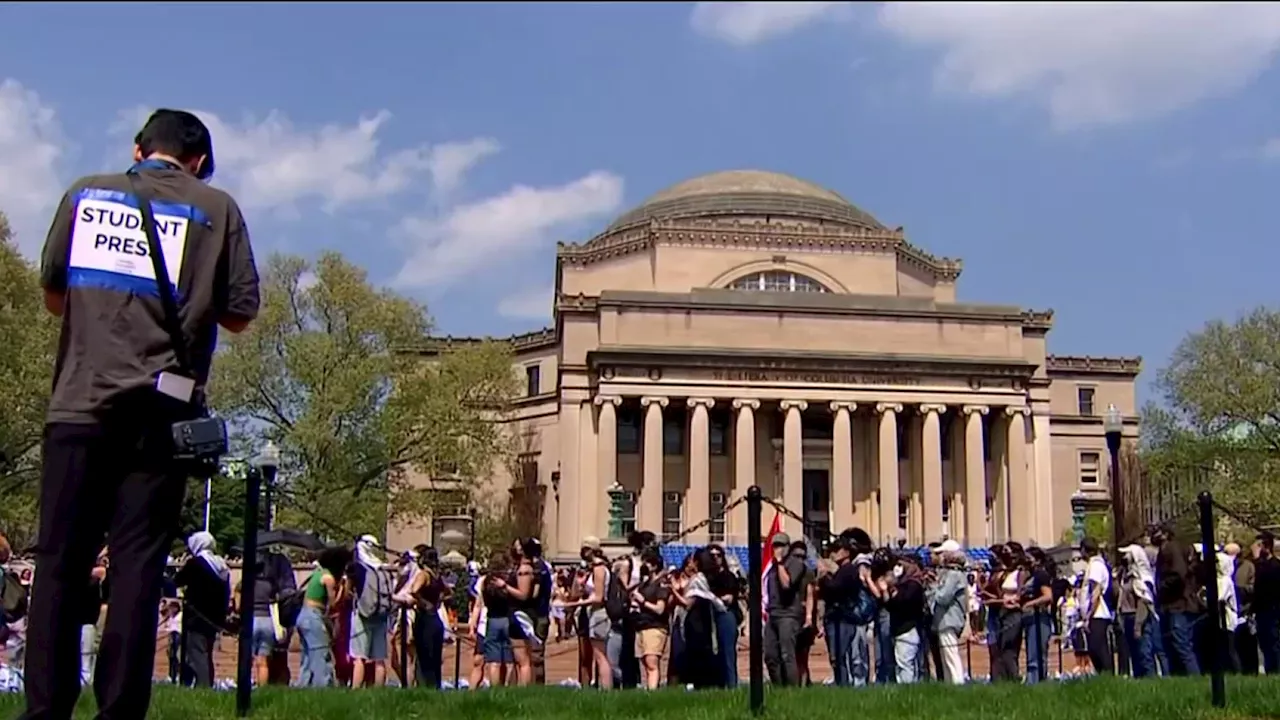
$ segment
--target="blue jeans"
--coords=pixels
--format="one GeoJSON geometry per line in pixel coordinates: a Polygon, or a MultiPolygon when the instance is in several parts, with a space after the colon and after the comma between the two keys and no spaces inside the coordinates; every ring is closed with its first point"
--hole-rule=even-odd
{"type": "Polygon", "coordinates": [[[876,665],[875,680],[877,684],[891,684],[896,682],[895,639],[891,633],[889,613],[886,609],[881,609],[874,626],[876,645],[876,665]]]}
{"type": "Polygon", "coordinates": [[[606,653],[610,666],[613,680],[612,688],[622,688],[623,627],[615,623],[611,628],[606,643],[606,653]]]}
{"type": "Polygon", "coordinates": [[[1136,626],[1136,613],[1123,613],[1121,616],[1124,639],[1129,651],[1132,674],[1134,678],[1152,677],[1157,676],[1154,647],[1154,638],[1157,634],[1155,627],[1156,619],[1149,616],[1140,631],[1136,626]]]}
{"type": "Polygon", "coordinates": [[[333,683],[333,659],[329,632],[320,610],[310,606],[304,606],[300,611],[296,625],[301,646],[301,670],[298,684],[303,687],[327,687],[333,683]]]}
{"type": "Polygon", "coordinates": [[[829,657],[831,661],[835,684],[839,686],[849,686],[860,687],[867,685],[869,670],[867,661],[869,652],[867,637],[867,628],[858,626],[851,622],[836,620],[831,620],[826,622],[824,627],[829,657]]]}
{"type": "Polygon", "coordinates": [[[737,649],[738,633],[738,626],[736,617],[733,613],[726,610],[715,614],[717,638],[720,649],[720,656],[724,666],[724,672],[725,688],[736,688],[739,682],[738,675],[737,649]]]}
{"type": "Polygon", "coordinates": [[[1164,647],[1170,662],[1170,675],[1199,676],[1200,670],[1195,650],[1195,626],[1196,614],[1168,612],[1161,617],[1161,631],[1164,647]]]}
{"type": "Polygon", "coordinates": [[[1024,612],[1023,620],[1026,660],[1026,684],[1035,684],[1048,677],[1049,663],[1049,643],[1052,632],[1052,618],[1048,612],[1041,610],[1037,612],[1024,612]]]}

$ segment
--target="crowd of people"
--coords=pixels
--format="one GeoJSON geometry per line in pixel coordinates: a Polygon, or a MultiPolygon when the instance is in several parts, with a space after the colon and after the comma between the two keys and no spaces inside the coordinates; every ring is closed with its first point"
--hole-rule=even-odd
{"type": "MultiPolygon", "coordinates": [[[[191,686],[214,686],[214,648],[240,623],[251,622],[255,683],[287,682],[304,687],[384,685],[390,671],[402,685],[442,688],[444,647],[456,632],[474,642],[467,687],[545,684],[547,645],[576,643],[578,675],[561,683],[593,688],[733,687],[738,684],[739,643],[745,641],[747,583],[737,558],[717,543],[696,549],[675,566],[667,566],[652,532],[633,533],[630,552],[611,559],[597,537],[583,538],[577,564],[555,568],[544,558],[537,538],[523,538],[459,573],[442,568],[435,550],[425,545],[401,556],[389,556],[372,536],[321,552],[301,584],[287,557],[263,552],[253,589],[239,587],[208,533],[197,532],[187,540],[189,554],[167,575],[157,637],[168,646],[168,679],[191,686]],[[290,678],[287,654],[294,641],[301,654],[300,673],[290,678]]],[[[866,532],[853,527],[814,552],[812,543],[775,533],[765,556],[764,656],[770,682],[779,685],[941,682],[968,683],[973,649],[985,647],[992,681],[1039,682],[1050,677],[1050,643],[1055,639],[1074,661],[1066,675],[1124,673],[1138,677],[1197,674],[1217,661],[1231,673],[1280,673],[1280,566],[1270,534],[1260,534],[1248,550],[1232,543],[1214,551],[1225,641],[1216,652],[1209,641],[1201,547],[1184,545],[1165,528],[1152,528],[1147,542],[1122,548],[1114,568],[1095,541],[1085,538],[1061,568],[1044,550],[1011,542],[989,548],[990,561],[978,564],[952,539],[922,549],[876,548],[866,532]],[[809,660],[818,642],[826,646],[831,677],[814,678],[809,660]]],[[[94,590],[84,612],[82,675],[92,678],[95,636],[110,588],[109,552],[105,549],[88,580],[94,590]]],[[[21,619],[3,625],[9,666],[21,666],[21,619]]]]}

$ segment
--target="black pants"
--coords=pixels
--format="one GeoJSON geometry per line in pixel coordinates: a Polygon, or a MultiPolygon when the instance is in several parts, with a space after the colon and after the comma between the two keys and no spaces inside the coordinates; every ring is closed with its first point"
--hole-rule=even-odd
{"type": "Polygon", "coordinates": [[[1248,623],[1243,623],[1235,631],[1235,643],[1240,672],[1246,675],[1257,675],[1259,668],[1259,648],[1256,635],[1248,623]]]}
{"type": "Polygon", "coordinates": [[[151,698],[161,586],[166,558],[176,532],[185,488],[185,476],[174,467],[169,431],[172,421],[182,416],[162,397],[148,390],[146,400],[120,403],[120,410],[93,424],[53,423],[45,427],[35,577],[29,614],[25,682],[26,720],[63,720],[70,719],[80,693],[80,615],[88,599],[90,571],[104,542],[109,546],[111,566],[108,575],[111,591],[93,684],[100,718],[114,720],[143,720],[151,698]]]}
{"type": "Polygon", "coordinates": [[[1087,636],[1088,653],[1094,669],[1097,674],[1114,674],[1114,662],[1112,649],[1110,641],[1111,635],[1111,620],[1095,618],[1090,620],[1087,626],[1087,636]]]}
{"type": "Polygon", "coordinates": [[[1023,614],[1021,610],[1001,609],[997,617],[998,627],[991,676],[993,681],[1017,681],[1020,677],[1020,657],[1022,646],[1022,622],[1023,614]]]}
{"type": "Polygon", "coordinates": [[[542,615],[536,615],[533,617],[535,633],[540,642],[530,643],[529,648],[533,672],[533,684],[538,685],[546,685],[546,675],[545,652],[550,629],[550,620],[548,616],[542,615]]]}
{"type": "Polygon", "coordinates": [[[444,627],[436,611],[433,608],[429,610],[419,609],[415,616],[413,632],[416,658],[415,676],[418,687],[439,690],[442,685],[442,667],[443,659],[444,627]]]}
{"type": "Polygon", "coordinates": [[[181,634],[176,632],[169,633],[167,652],[168,671],[167,675],[171,683],[177,684],[180,676],[180,648],[181,634]]]}
{"type": "Polygon", "coordinates": [[[217,642],[218,630],[200,623],[193,622],[188,624],[184,632],[184,639],[186,664],[181,673],[181,682],[185,687],[212,688],[214,678],[214,649],[217,642]]]}

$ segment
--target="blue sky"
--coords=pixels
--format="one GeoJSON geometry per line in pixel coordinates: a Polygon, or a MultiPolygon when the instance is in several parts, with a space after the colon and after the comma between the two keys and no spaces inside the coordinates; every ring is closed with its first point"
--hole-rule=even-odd
{"type": "Polygon", "coordinates": [[[0,208],[11,215],[26,253],[38,251],[52,203],[76,175],[125,165],[131,136],[148,110],[161,105],[199,110],[214,128],[221,184],[244,205],[258,253],[340,250],[385,282],[427,302],[441,332],[502,335],[536,328],[548,322],[555,242],[585,240],[619,213],[669,184],[716,169],[757,168],[786,172],[832,188],[930,252],[964,259],[960,299],[1056,310],[1050,349],[1061,354],[1142,354],[1150,377],[1188,330],[1277,299],[1280,153],[1280,78],[1273,65],[1280,42],[1280,6],[1271,4],[869,5],[800,3],[628,4],[2,5],[0,15],[0,208]]]}

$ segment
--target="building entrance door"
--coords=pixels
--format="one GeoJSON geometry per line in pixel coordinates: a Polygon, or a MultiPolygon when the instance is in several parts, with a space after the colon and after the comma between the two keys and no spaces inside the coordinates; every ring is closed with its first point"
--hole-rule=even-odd
{"type": "Polygon", "coordinates": [[[806,522],[804,534],[819,550],[829,538],[830,526],[830,478],[828,469],[805,469],[802,476],[804,501],[801,512],[806,522]]]}

